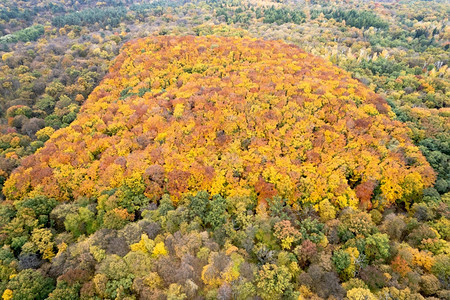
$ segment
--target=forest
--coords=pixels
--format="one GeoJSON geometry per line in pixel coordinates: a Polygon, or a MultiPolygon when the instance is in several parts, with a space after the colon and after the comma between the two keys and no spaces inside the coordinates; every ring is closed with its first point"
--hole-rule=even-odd
{"type": "Polygon", "coordinates": [[[390,1],[201,0],[5,1],[0,2],[0,292],[2,299],[437,299],[450,299],[450,71],[448,67],[450,55],[450,6],[447,1],[400,0],[390,1]]]}

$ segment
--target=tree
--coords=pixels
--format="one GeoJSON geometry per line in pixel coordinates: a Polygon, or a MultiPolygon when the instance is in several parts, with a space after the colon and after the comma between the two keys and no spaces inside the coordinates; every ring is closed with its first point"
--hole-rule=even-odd
{"type": "Polygon", "coordinates": [[[382,271],[378,268],[376,266],[370,265],[366,267],[365,267],[360,270],[360,278],[366,283],[370,290],[377,290],[383,288],[386,284],[386,278],[382,271]]]}
{"type": "Polygon", "coordinates": [[[348,281],[343,283],[342,285],[347,291],[347,292],[351,290],[356,288],[363,289],[368,289],[367,285],[361,279],[357,278],[353,278],[348,281]]]}
{"type": "Polygon", "coordinates": [[[208,211],[205,219],[206,223],[212,227],[213,231],[217,228],[221,227],[222,226],[226,223],[227,219],[226,203],[225,199],[221,196],[219,195],[215,195],[209,205],[210,209],[208,211]]]}
{"type": "Polygon", "coordinates": [[[367,237],[375,231],[376,226],[372,221],[371,217],[368,213],[361,211],[356,211],[351,209],[344,210],[339,218],[348,231],[352,232],[354,235],[360,234],[367,237]]]}
{"type": "Polygon", "coordinates": [[[27,209],[32,209],[36,218],[38,219],[40,224],[44,225],[48,225],[49,221],[49,216],[53,208],[56,207],[57,203],[56,199],[46,197],[41,195],[36,195],[36,196],[24,199],[23,201],[16,203],[16,207],[20,215],[22,213],[27,209]]]}
{"type": "Polygon", "coordinates": [[[231,260],[225,253],[221,252],[212,252],[209,256],[208,260],[208,264],[203,268],[202,272],[201,277],[204,283],[213,286],[218,286],[223,283],[224,280],[223,275],[225,274],[227,267],[231,264],[231,260]]]}
{"type": "Polygon", "coordinates": [[[450,259],[448,255],[442,254],[440,254],[436,256],[435,257],[431,270],[432,273],[440,279],[445,282],[446,280],[447,282],[450,277],[450,259]]]}
{"type": "Polygon", "coordinates": [[[325,222],[329,220],[335,219],[336,215],[336,208],[330,203],[328,199],[325,199],[319,203],[319,214],[322,222],[325,222]]]}
{"type": "Polygon", "coordinates": [[[307,239],[317,244],[324,240],[325,239],[324,228],[324,224],[319,222],[317,219],[313,219],[309,217],[301,221],[299,230],[301,234],[302,239],[307,239]]]}
{"type": "Polygon", "coordinates": [[[392,260],[391,265],[393,269],[393,270],[400,274],[402,276],[406,276],[406,274],[410,272],[412,269],[409,267],[408,262],[399,255],[398,255],[392,260]]]}
{"type": "Polygon", "coordinates": [[[12,293],[12,300],[21,300],[46,299],[49,294],[54,288],[54,284],[52,279],[44,276],[38,271],[30,269],[27,269],[20,272],[8,282],[7,287],[12,293]]]}
{"type": "Polygon", "coordinates": [[[381,226],[381,231],[389,235],[390,239],[399,240],[402,238],[404,233],[405,233],[406,228],[406,224],[402,217],[395,214],[390,214],[385,217],[385,219],[381,226]]]}
{"type": "Polygon", "coordinates": [[[183,293],[183,289],[179,284],[175,284],[175,283],[170,285],[168,290],[167,293],[167,299],[170,300],[178,300],[178,299],[182,300],[187,299],[187,297],[185,293],[183,293]]]}
{"type": "Polygon", "coordinates": [[[289,220],[284,220],[279,222],[274,225],[274,236],[281,241],[281,245],[283,249],[289,249],[302,238],[302,234],[293,226],[289,220]]]}
{"type": "Polygon", "coordinates": [[[22,133],[27,135],[31,137],[34,137],[36,133],[36,132],[45,127],[45,122],[43,119],[35,118],[31,118],[24,123],[21,128],[22,133]]]}
{"type": "MultiPolygon", "coordinates": [[[[334,252],[332,257],[332,261],[336,269],[339,274],[345,274],[345,272],[351,265],[351,258],[349,253],[343,250],[339,250],[334,252]]],[[[344,277],[345,279],[345,275],[343,275],[344,277]]]]}
{"type": "Polygon", "coordinates": [[[160,204],[158,208],[158,211],[161,213],[159,214],[163,216],[167,215],[167,212],[175,209],[169,195],[168,194],[164,194],[161,199],[160,204]]]}
{"type": "Polygon", "coordinates": [[[439,237],[437,232],[431,228],[431,227],[426,224],[421,224],[421,225],[411,231],[411,232],[408,236],[408,241],[412,246],[417,247],[419,246],[424,239],[433,239],[439,237]]]}
{"type": "Polygon", "coordinates": [[[288,269],[284,266],[278,266],[274,264],[265,264],[260,269],[257,274],[257,290],[258,294],[264,299],[279,299],[283,294],[291,285],[291,274],[288,269]]]}
{"type": "Polygon", "coordinates": [[[310,266],[306,275],[310,286],[312,291],[316,293],[319,297],[326,298],[333,296],[339,298],[343,298],[345,295],[345,290],[341,287],[340,283],[339,278],[335,272],[328,272],[323,270],[323,268],[316,264],[310,266]]]}
{"type": "Polygon", "coordinates": [[[51,260],[55,255],[54,250],[55,245],[53,241],[53,236],[52,232],[48,229],[44,228],[35,228],[32,232],[31,241],[23,245],[22,250],[24,252],[39,252],[42,256],[43,259],[51,260]]]}
{"type": "Polygon", "coordinates": [[[164,242],[158,242],[160,243],[156,243],[154,247],[152,252],[152,256],[156,258],[160,256],[164,256],[168,254],[167,250],[164,244],[164,242]]]}
{"type": "Polygon", "coordinates": [[[309,240],[304,240],[301,245],[302,246],[297,246],[294,251],[295,251],[301,267],[305,267],[309,265],[314,257],[317,255],[317,248],[316,244],[315,244],[309,240]]]}
{"type": "Polygon", "coordinates": [[[369,236],[366,240],[366,247],[365,252],[367,257],[370,261],[377,260],[384,260],[388,258],[389,256],[389,252],[390,248],[389,243],[389,239],[387,235],[386,234],[376,233],[376,234],[369,236]]]}
{"type": "Polygon", "coordinates": [[[350,300],[359,300],[363,299],[368,300],[376,300],[377,298],[371,293],[369,289],[359,288],[353,288],[347,292],[347,298],[350,300]]]}
{"type": "MultiPolygon", "coordinates": [[[[280,197],[286,204],[283,213],[289,212],[288,206],[316,205],[324,220],[333,217],[333,206],[343,208],[376,198],[380,210],[393,203],[419,197],[422,189],[432,185],[435,177],[431,168],[419,150],[407,136],[409,131],[390,118],[388,105],[384,100],[328,62],[316,58],[287,43],[254,41],[247,38],[231,40],[215,37],[188,37],[177,38],[178,44],[188,53],[184,67],[175,64],[178,49],[171,44],[173,37],[156,37],[130,42],[117,58],[109,80],[103,81],[90,96],[81,112],[73,99],[78,94],[86,96],[98,80],[97,72],[74,67],[49,79],[44,93],[58,100],[53,112],[45,117],[46,126],[57,128],[64,126],[25,166],[19,167],[5,183],[4,191],[10,200],[29,195],[42,188],[46,196],[54,196],[68,201],[83,196],[94,198],[116,188],[116,202],[130,213],[135,212],[166,191],[170,193],[174,203],[189,201],[190,219],[197,217],[205,224],[211,195],[257,197],[263,209],[267,198],[280,197]],[[242,75],[241,82],[221,80],[230,76],[229,65],[242,75]],[[167,64],[156,65],[155,53],[169,60],[167,64]],[[160,102],[159,92],[167,94],[168,102],[160,102]],[[216,93],[217,81],[223,84],[223,93],[216,93]],[[252,70],[265,69],[264,73],[248,72],[248,64],[252,70]],[[373,148],[374,139],[387,141],[373,148]],[[207,73],[213,80],[195,77],[207,73]],[[66,144],[71,144],[71,153],[63,151],[66,144]],[[355,136],[351,143],[346,139],[348,135],[355,136]],[[31,171],[47,176],[31,176],[31,171]],[[242,130],[250,126],[252,134],[242,130]],[[171,114],[178,105],[176,116],[171,114]]],[[[334,16],[344,19],[379,23],[369,13],[361,11],[349,12],[343,9],[334,16]]],[[[299,12],[284,8],[266,8],[279,20],[298,21],[299,12]]],[[[16,107],[11,112],[11,121],[20,129],[34,115],[16,107]],[[17,110],[26,114],[15,115],[17,110]]],[[[395,71],[404,67],[384,58],[370,62],[395,71]]],[[[82,55],[87,46],[74,42],[73,52],[82,55]]],[[[116,220],[120,214],[111,207],[104,212],[116,220]]],[[[85,18],[84,12],[76,12],[71,18],[85,18]]],[[[82,31],[75,26],[72,30],[73,38],[82,31]]],[[[109,42],[116,43],[120,37],[108,37],[109,42]]],[[[54,47],[50,50],[55,54],[65,50],[54,47]]],[[[353,233],[363,224],[354,224],[353,233]]],[[[360,215],[362,223],[371,219],[360,215]]],[[[374,232],[362,232],[366,237],[374,232]]]]}
{"type": "Polygon", "coordinates": [[[71,286],[67,284],[67,283],[63,281],[59,281],[57,284],[56,288],[50,293],[47,299],[50,300],[78,300],[79,298],[80,285],[79,284],[75,284],[71,286]]]}
{"type": "Polygon", "coordinates": [[[135,211],[149,204],[150,199],[144,195],[145,185],[142,177],[140,173],[136,173],[131,177],[125,179],[119,190],[116,194],[119,199],[118,203],[121,207],[126,208],[130,213],[135,211]]]}
{"type": "Polygon", "coordinates": [[[100,263],[99,268],[99,272],[107,276],[107,278],[114,280],[119,280],[126,277],[130,274],[128,265],[126,264],[125,260],[117,255],[109,255],[100,263]]]}
{"type": "Polygon", "coordinates": [[[421,276],[420,284],[423,294],[424,294],[428,296],[435,294],[441,287],[441,285],[439,281],[435,276],[431,274],[421,276]]]}
{"type": "Polygon", "coordinates": [[[198,216],[204,223],[206,219],[206,213],[210,195],[205,191],[201,191],[196,194],[196,196],[189,196],[188,199],[189,203],[188,204],[189,213],[191,218],[198,216]]]}
{"type": "Polygon", "coordinates": [[[89,234],[93,233],[96,229],[97,224],[96,223],[95,215],[89,208],[85,207],[80,207],[77,213],[69,213],[66,217],[64,224],[66,230],[71,232],[77,237],[85,233],[89,234]]]}

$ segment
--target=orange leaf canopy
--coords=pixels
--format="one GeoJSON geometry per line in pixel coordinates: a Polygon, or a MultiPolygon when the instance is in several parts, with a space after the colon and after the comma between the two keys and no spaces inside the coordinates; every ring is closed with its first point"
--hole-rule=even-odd
{"type": "Polygon", "coordinates": [[[408,129],[399,122],[392,120],[393,114],[384,100],[342,70],[322,59],[306,53],[297,47],[282,42],[250,39],[249,38],[189,37],[151,37],[127,43],[104,79],[88,98],[77,118],[69,127],[56,131],[42,149],[24,161],[5,184],[5,193],[8,199],[17,199],[33,193],[39,193],[64,201],[85,197],[97,198],[104,192],[124,185],[144,185],[146,196],[156,199],[166,192],[178,200],[183,194],[203,190],[228,196],[251,196],[263,201],[278,194],[292,203],[317,203],[326,199],[338,207],[355,206],[360,202],[376,201],[387,205],[397,200],[412,197],[434,181],[434,173],[418,149],[408,138],[408,129]]]}

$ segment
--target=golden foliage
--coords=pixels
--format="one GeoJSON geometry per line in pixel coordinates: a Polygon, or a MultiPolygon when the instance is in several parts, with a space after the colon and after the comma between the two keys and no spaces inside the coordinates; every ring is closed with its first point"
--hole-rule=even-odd
{"type": "MultiPolygon", "coordinates": [[[[329,62],[305,53],[297,47],[280,42],[240,38],[194,37],[152,37],[127,43],[102,83],[92,92],[75,121],[68,127],[55,132],[43,148],[24,161],[5,184],[4,191],[8,199],[19,199],[34,190],[63,201],[81,196],[98,197],[104,191],[120,186],[130,177],[142,176],[146,185],[145,194],[151,197],[160,196],[166,189],[176,202],[184,193],[204,190],[229,196],[236,196],[236,190],[243,194],[256,194],[261,202],[278,194],[293,203],[331,204],[337,207],[356,206],[362,201],[366,207],[388,205],[398,200],[405,201],[433,183],[435,174],[420,152],[408,138],[408,130],[400,123],[391,119],[389,106],[378,96],[329,62]],[[156,165],[162,172],[157,176],[146,176],[146,169],[156,165]]],[[[333,217],[333,210],[329,208],[324,220],[333,217]]]]}
{"type": "Polygon", "coordinates": [[[2,299],[5,300],[11,300],[13,297],[13,291],[9,289],[5,289],[4,293],[3,291],[2,299]]]}

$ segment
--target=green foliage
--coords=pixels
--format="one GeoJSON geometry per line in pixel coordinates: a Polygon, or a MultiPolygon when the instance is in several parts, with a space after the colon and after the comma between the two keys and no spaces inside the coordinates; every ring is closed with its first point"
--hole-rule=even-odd
{"type": "Polygon", "coordinates": [[[448,137],[444,137],[445,141],[440,139],[432,138],[428,138],[424,139],[419,142],[420,148],[431,165],[438,173],[438,178],[436,182],[436,188],[440,193],[444,193],[450,190],[450,149],[448,141],[448,137]]]}
{"type": "MultiPolygon", "coordinates": [[[[13,170],[17,179],[9,187],[10,194],[0,195],[0,294],[6,299],[221,299],[265,299],[368,298],[398,299],[449,298],[450,262],[448,257],[450,186],[448,118],[448,36],[445,25],[449,5],[443,1],[386,3],[348,2],[335,7],[314,1],[303,4],[276,0],[274,5],[236,0],[193,2],[164,0],[126,5],[120,1],[42,1],[35,7],[36,2],[4,0],[0,9],[0,47],[3,65],[0,69],[1,122],[0,147],[0,183],[2,188],[13,170]],[[226,42],[193,46],[194,56],[210,55],[198,64],[189,66],[189,49],[174,45],[175,63],[145,83],[146,73],[166,62],[164,54],[152,63],[135,69],[149,44],[137,44],[138,60],[129,55],[136,42],[132,42],[119,54],[122,43],[140,36],[144,31],[169,36],[166,43],[156,43],[147,57],[157,56],[158,48],[172,45],[176,35],[262,37],[259,48],[272,47],[269,40],[284,39],[351,72],[353,76],[388,100],[392,112],[372,93],[358,98],[350,78],[338,85],[341,70],[324,68],[325,60],[312,60],[310,66],[289,70],[284,64],[292,49],[274,58],[276,69],[283,67],[282,77],[270,74],[267,63],[259,70],[249,70],[249,62],[262,59],[254,49],[245,52],[233,47],[228,54],[235,65],[225,70],[210,87],[201,82],[203,76],[213,78],[209,60],[216,60],[226,42]],[[438,176],[433,187],[422,190],[422,180],[411,183],[413,193],[406,193],[407,212],[400,202],[387,204],[380,187],[384,181],[406,177],[397,171],[397,163],[424,171],[419,152],[413,154],[407,135],[418,146],[438,176]],[[237,119],[239,125],[221,136],[202,132],[211,106],[225,92],[228,105],[241,96],[252,111],[243,117],[219,109],[214,116],[214,130],[225,121],[237,119]],[[247,152],[240,158],[220,149],[219,162],[205,173],[197,164],[213,165],[217,160],[207,158],[217,145],[241,132],[232,149],[247,152]],[[161,168],[161,174],[184,169],[171,178],[159,178],[160,173],[142,177],[143,165],[169,156],[180,163],[161,168]],[[92,92],[111,66],[112,74],[104,79],[116,83],[117,66],[110,62],[118,54],[131,69],[121,69],[124,85],[119,88],[101,86],[92,92]],[[247,191],[235,190],[233,185],[258,177],[246,171],[282,166],[255,185],[241,184],[247,191]],[[113,97],[112,103],[82,108],[92,116],[75,121],[84,99],[113,97]],[[359,108],[371,101],[364,114],[374,117],[367,123],[358,110],[341,120],[345,101],[359,108]],[[210,174],[218,175],[228,162],[234,171],[221,174],[224,185],[208,193],[210,174]],[[343,163],[338,156],[327,156],[330,147],[362,150],[343,163]],[[167,128],[156,121],[174,118],[181,124],[155,143],[156,137],[167,128]],[[208,146],[181,157],[181,150],[188,138],[208,146]],[[273,87],[273,99],[264,99],[258,108],[252,102],[256,92],[273,87]],[[362,165],[385,168],[392,178],[361,172],[362,165]],[[290,103],[277,123],[271,114],[280,99],[290,103]],[[296,106],[318,117],[315,121],[290,116],[296,106]],[[305,148],[290,142],[289,125],[294,128],[305,148]],[[36,135],[42,120],[53,129],[68,127],[67,134],[48,128],[36,135]],[[92,165],[87,172],[66,172],[66,167],[92,165]],[[386,128],[387,136],[369,136],[372,128],[386,128]],[[306,98],[295,98],[296,89],[312,90],[306,98]],[[389,122],[393,112],[408,128],[389,122]],[[202,119],[192,128],[192,116],[200,110],[202,119]],[[96,145],[99,135],[111,138],[108,144],[96,145]],[[345,91],[334,101],[326,91],[345,91]],[[159,146],[142,157],[142,151],[154,144],[159,146]],[[206,266],[216,275],[201,277],[206,266]],[[89,193],[89,201],[80,201],[79,194],[89,193]],[[54,291],[52,282],[43,273],[59,281],[54,291]],[[136,167],[138,176],[124,180],[136,167]],[[97,191],[111,182],[115,183],[103,193],[97,191]],[[311,181],[308,174],[325,170],[311,181]],[[301,73],[301,79],[290,82],[289,77],[301,73]],[[47,156],[25,157],[37,151],[47,156]],[[283,195],[273,197],[274,190],[283,190],[283,195]],[[255,88],[256,74],[264,74],[255,88]],[[321,70],[313,81],[311,70],[321,70]],[[302,179],[288,188],[293,177],[302,179]],[[183,72],[171,71],[181,63],[183,72]],[[177,131],[188,137],[180,142],[177,131]],[[140,120],[152,120],[141,128],[140,120]],[[272,139],[271,127],[279,134],[272,139]],[[374,161],[370,153],[381,153],[374,161]],[[375,189],[365,182],[373,179],[375,189]],[[53,190],[52,197],[40,196],[53,190]],[[283,153],[274,161],[272,154],[283,153]],[[158,103],[151,110],[147,103],[158,103]],[[76,138],[86,134],[85,142],[76,138]],[[345,174],[339,181],[334,175],[345,174]],[[262,122],[264,130],[255,129],[262,122]],[[337,147],[335,140],[344,137],[337,147]],[[198,186],[185,186],[198,181],[198,186]],[[169,87],[175,82],[178,90],[169,87]]],[[[430,168],[421,179],[435,182],[430,168]]],[[[306,60],[301,52],[292,63],[297,64],[306,60]]]]}
{"type": "Polygon", "coordinates": [[[106,287],[105,292],[107,296],[113,299],[115,299],[123,297],[129,294],[130,293],[130,289],[132,285],[134,276],[131,274],[128,275],[117,280],[111,280],[106,283],[106,287]]]}
{"type": "Polygon", "coordinates": [[[272,198],[267,199],[269,211],[270,216],[274,217],[278,217],[282,219],[289,219],[288,212],[289,212],[289,208],[286,202],[286,199],[283,198],[278,196],[276,196],[272,198]]]}
{"type": "Polygon", "coordinates": [[[390,250],[389,242],[389,238],[387,234],[385,234],[377,233],[366,238],[366,248],[365,252],[367,257],[370,261],[377,260],[384,260],[388,258],[389,256],[389,248],[390,250]]]}
{"type": "Polygon", "coordinates": [[[66,25],[81,25],[85,26],[89,24],[93,24],[98,23],[102,27],[110,26],[113,27],[117,27],[122,19],[125,17],[126,11],[124,8],[114,8],[107,7],[103,8],[96,8],[88,9],[78,12],[69,13],[61,16],[57,16],[52,19],[52,25],[58,27],[63,27],[66,25]]]}
{"type": "MultiPolygon", "coordinates": [[[[374,27],[382,29],[388,28],[388,23],[384,21],[377,15],[371,11],[350,9],[352,10],[346,10],[338,8],[339,9],[326,9],[322,11],[327,19],[331,19],[332,18],[340,22],[345,21],[347,25],[359,28],[365,28],[374,27]]],[[[317,17],[317,11],[311,14],[317,17]]]]}
{"type": "Polygon", "coordinates": [[[161,216],[163,216],[167,215],[168,212],[175,209],[169,195],[168,194],[164,194],[161,199],[160,202],[158,209],[159,212],[161,216]]]}
{"type": "Polygon", "coordinates": [[[254,285],[250,282],[246,281],[238,284],[234,287],[235,292],[237,296],[237,299],[242,300],[248,299],[255,295],[256,291],[256,289],[254,285]]]}
{"type": "Polygon", "coordinates": [[[405,68],[405,65],[404,65],[400,63],[393,62],[390,60],[383,58],[378,58],[377,60],[373,61],[374,60],[368,61],[364,61],[360,64],[360,68],[366,69],[371,71],[373,75],[379,75],[394,76],[399,74],[399,72],[405,68]]]}
{"type": "Polygon", "coordinates": [[[4,248],[0,248],[0,262],[1,260],[2,264],[7,265],[14,261],[15,259],[15,257],[13,253],[10,249],[4,248]]]}
{"type": "Polygon", "coordinates": [[[95,213],[90,210],[89,208],[85,207],[80,207],[76,213],[69,213],[66,217],[65,222],[64,220],[65,229],[70,232],[74,234],[75,238],[83,234],[90,234],[94,232],[97,227],[97,223],[95,213]]]}
{"type": "Polygon", "coordinates": [[[307,239],[315,243],[319,243],[323,240],[325,236],[323,230],[324,232],[324,224],[320,222],[316,219],[307,218],[300,222],[300,228],[299,230],[301,234],[303,239],[307,239]]]}
{"type": "Polygon", "coordinates": [[[447,281],[447,283],[450,278],[450,259],[448,255],[444,254],[439,254],[441,255],[437,255],[431,269],[432,273],[442,280],[447,281]]]}
{"type": "Polygon", "coordinates": [[[8,110],[6,112],[7,117],[13,117],[22,115],[28,118],[30,118],[32,115],[32,110],[30,107],[22,105],[18,105],[8,108],[8,110]]]}
{"type": "Polygon", "coordinates": [[[133,212],[142,208],[149,204],[150,201],[151,200],[144,195],[145,185],[141,177],[138,179],[134,178],[126,179],[125,182],[116,193],[119,199],[118,203],[121,207],[126,208],[129,212],[133,212]]]}
{"type": "Polygon", "coordinates": [[[4,7],[0,8],[0,19],[1,19],[7,22],[13,19],[17,19],[29,21],[33,16],[35,13],[34,11],[30,9],[26,9],[20,10],[18,6],[14,6],[10,7],[4,7]]]}
{"type": "Polygon", "coordinates": [[[31,198],[25,198],[23,201],[16,204],[16,208],[19,214],[27,213],[27,209],[33,210],[34,216],[38,219],[40,224],[44,225],[48,224],[49,218],[50,213],[57,204],[57,202],[55,199],[44,197],[46,196],[38,195],[31,198]]]}
{"type": "Polygon", "coordinates": [[[0,44],[5,44],[18,42],[19,41],[24,42],[35,41],[41,36],[44,34],[44,26],[40,25],[33,25],[33,26],[20,30],[12,34],[7,35],[0,37],[0,44]]]}
{"type": "Polygon", "coordinates": [[[49,294],[54,288],[54,284],[52,278],[44,277],[38,270],[27,269],[20,272],[7,283],[7,289],[10,289],[12,292],[12,300],[40,300],[46,299],[49,294]]]}
{"type": "Polygon", "coordinates": [[[6,204],[0,206],[0,224],[2,225],[6,224],[16,215],[16,211],[15,211],[13,206],[11,205],[6,205],[6,204]]]}
{"type": "Polygon", "coordinates": [[[50,300],[78,300],[79,298],[80,285],[78,284],[70,285],[63,281],[59,281],[57,284],[56,288],[50,293],[47,299],[50,300]]]}
{"type": "Polygon", "coordinates": [[[343,250],[338,250],[334,252],[332,257],[332,261],[338,273],[342,273],[351,265],[351,261],[349,253],[348,253],[343,250]]]}
{"type": "Polygon", "coordinates": [[[273,6],[267,9],[264,9],[264,16],[263,23],[275,23],[279,25],[283,24],[288,23],[300,24],[304,22],[306,17],[303,11],[299,10],[291,10],[286,8],[282,8],[278,9],[273,6]]]}
{"type": "MultiPolygon", "coordinates": [[[[222,19],[228,24],[234,24],[239,23],[248,24],[251,22],[252,18],[252,14],[239,8],[236,9],[224,7],[221,7],[216,10],[216,17],[220,19],[222,19]]],[[[197,29],[197,35],[198,35],[202,34],[197,29]]]]}
{"type": "MultiPolygon", "coordinates": [[[[107,212],[103,214],[103,227],[110,229],[121,229],[127,224],[134,219],[134,215],[129,213],[128,214],[127,209],[126,209],[115,208],[115,209],[107,211],[107,212]]],[[[92,223],[94,227],[97,224],[93,223],[92,223]]]]}
{"type": "Polygon", "coordinates": [[[221,227],[225,224],[227,220],[226,201],[223,197],[219,195],[215,195],[209,205],[210,207],[206,216],[205,220],[207,225],[211,226],[213,231],[217,228],[221,227]]]}
{"type": "Polygon", "coordinates": [[[121,257],[117,255],[109,255],[100,263],[99,268],[99,272],[104,274],[110,279],[115,280],[119,280],[128,276],[129,272],[129,269],[124,259],[121,257]]]}
{"type": "Polygon", "coordinates": [[[193,218],[197,216],[205,223],[206,219],[207,209],[209,201],[210,195],[205,191],[200,191],[202,192],[198,192],[195,196],[188,196],[188,202],[189,200],[188,208],[190,212],[190,217],[193,218]]]}
{"type": "MultiPolygon", "coordinates": [[[[173,233],[179,230],[182,223],[188,220],[186,213],[186,211],[179,209],[175,209],[177,210],[172,210],[167,212],[166,218],[162,221],[162,226],[169,232],[173,233]]],[[[199,219],[197,216],[194,220],[194,221],[199,219]]]]}

